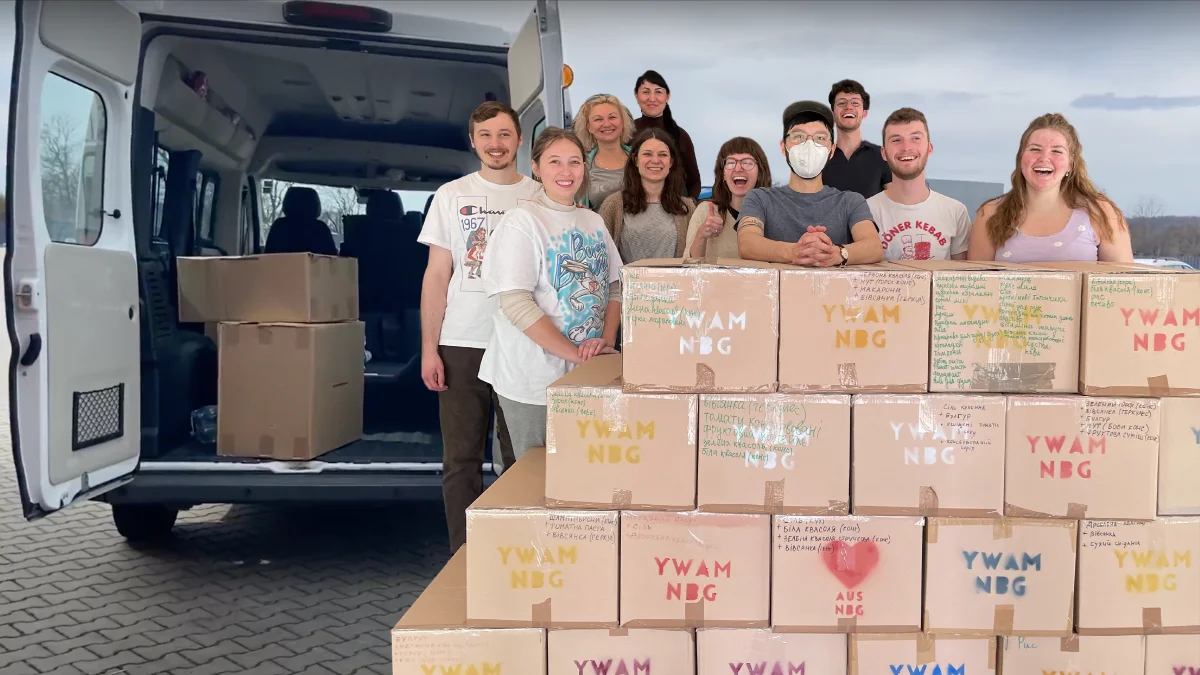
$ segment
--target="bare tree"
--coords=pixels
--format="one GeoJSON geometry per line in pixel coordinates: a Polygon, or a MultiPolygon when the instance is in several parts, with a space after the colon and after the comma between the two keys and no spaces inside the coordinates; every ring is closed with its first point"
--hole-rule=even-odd
{"type": "Polygon", "coordinates": [[[357,195],[354,189],[341,187],[321,187],[317,189],[322,205],[322,218],[327,224],[335,236],[335,240],[340,242],[345,234],[341,218],[345,215],[354,215],[361,214],[364,209],[357,201],[357,195]]]}
{"type": "Polygon", "coordinates": [[[83,149],[77,124],[68,115],[56,114],[45,120],[40,129],[41,151],[41,182],[44,214],[52,236],[55,240],[61,240],[74,233],[79,186],[81,153],[83,149]]]}
{"type": "Polygon", "coordinates": [[[282,209],[284,198],[288,189],[294,186],[294,183],[268,179],[262,182],[261,187],[260,203],[262,210],[262,221],[267,230],[272,223],[283,215],[282,209]]]}
{"type": "Polygon", "coordinates": [[[1163,204],[1157,197],[1151,196],[1143,196],[1139,200],[1130,216],[1137,218],[1157,218],[1164,215],[1164,208],[1163,204]]]}

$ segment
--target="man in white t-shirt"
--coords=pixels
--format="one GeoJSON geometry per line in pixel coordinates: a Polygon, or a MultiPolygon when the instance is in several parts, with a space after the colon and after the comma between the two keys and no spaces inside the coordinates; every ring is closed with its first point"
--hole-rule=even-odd
{"type": "Polygon", "coordinates": [[[443,447],[443,491],[452,552],[464,545],[466,536],[465,510],[482,492],[484,463],[489,424],[495,410],[499,447],[492,460],[502,459],[502,466],[512,465],[514,452],[493,388],[478,377],[482,355],[491,338],[496,300],[487,296],[481,277],[481,269],[490,234],[504,213],[532,197],[539,184],[517,172],[515,161],[522,134],[515,110],[500,102],[485,102],[471,114],[469,128],[472,145],[482,164],[480,170],[441,186],[434,195],[418,240],[431,248],[421,294],[422,351],[421,374],[426,387],[438,393],[443,447]]]}
{"type": "Polygon", "coordinates": [[[925,181],[925,167],[933,149],[925,116],[913,108],[902,108],[892,113],[884,123],[882,154],[889,166],[893,178],[883,191],[868,199],[867,203],[882,239],[885,260],[966,260],[971,220],[966,207],[960,202],[930,189],[925,181]]]}

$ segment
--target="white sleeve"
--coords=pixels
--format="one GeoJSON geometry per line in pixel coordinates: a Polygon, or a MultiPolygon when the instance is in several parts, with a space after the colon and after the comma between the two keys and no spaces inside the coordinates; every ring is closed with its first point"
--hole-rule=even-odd
{"type": "Polygon", "coordinates": [[[445,188],[439,188],[434,195],[427,214],[417,239],[419,243],[438,246],[447,249],[451,249],[451,218],[448,212],[451,207],[450,199],[445,188]]]}
{"type": "Polygon", "coordinates": [[[532,217],[519,208],[509,210],[500,220],[490,236],[481,270],[481,276],[485,291],[489,297],[511,290],[535,291],[543,272],[545,253],[528,231],[532,217]]]}
{"type": "Polygon", "coordinates": [[[955,202],[954,210],[956,234],[951,238],[950,252],[953,255],[967,252],[969,243],[971,226],[971,218],[965,206],[959,202],[955,202]]]}

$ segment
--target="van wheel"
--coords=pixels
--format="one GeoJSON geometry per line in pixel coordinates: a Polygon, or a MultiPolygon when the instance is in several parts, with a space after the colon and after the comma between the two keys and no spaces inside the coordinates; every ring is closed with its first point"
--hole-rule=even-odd
{"type": "Polygon", "coordinates": [[[123,504],[114,504],[112,508],[113,519],[117,530],[123,537],[132,542],[158,540],[167,537],[175,525],[179,510],[161,505],[123,504]]]}

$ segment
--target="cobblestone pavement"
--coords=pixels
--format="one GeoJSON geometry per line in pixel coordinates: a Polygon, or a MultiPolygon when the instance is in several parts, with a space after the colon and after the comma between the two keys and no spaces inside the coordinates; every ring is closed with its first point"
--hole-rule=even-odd
{"type": "MultiPolygon", "coordinates": [[[[13,675],[36,673],[107,675],[251,673],[256,675],[390,673],[389,630],[448,558],[441,503],[405,507],[284,509],[278,507],[208,506],[181,513],[172,541],[153,547],[133,548],[114,530],[108,505],[87,502],[31,524],[22,518],[11,450],[6,385],[0,388],[0,674],[13,675]]],[[[7,339],[0,339],[0,364],[8,364],[7,339]]]]}

